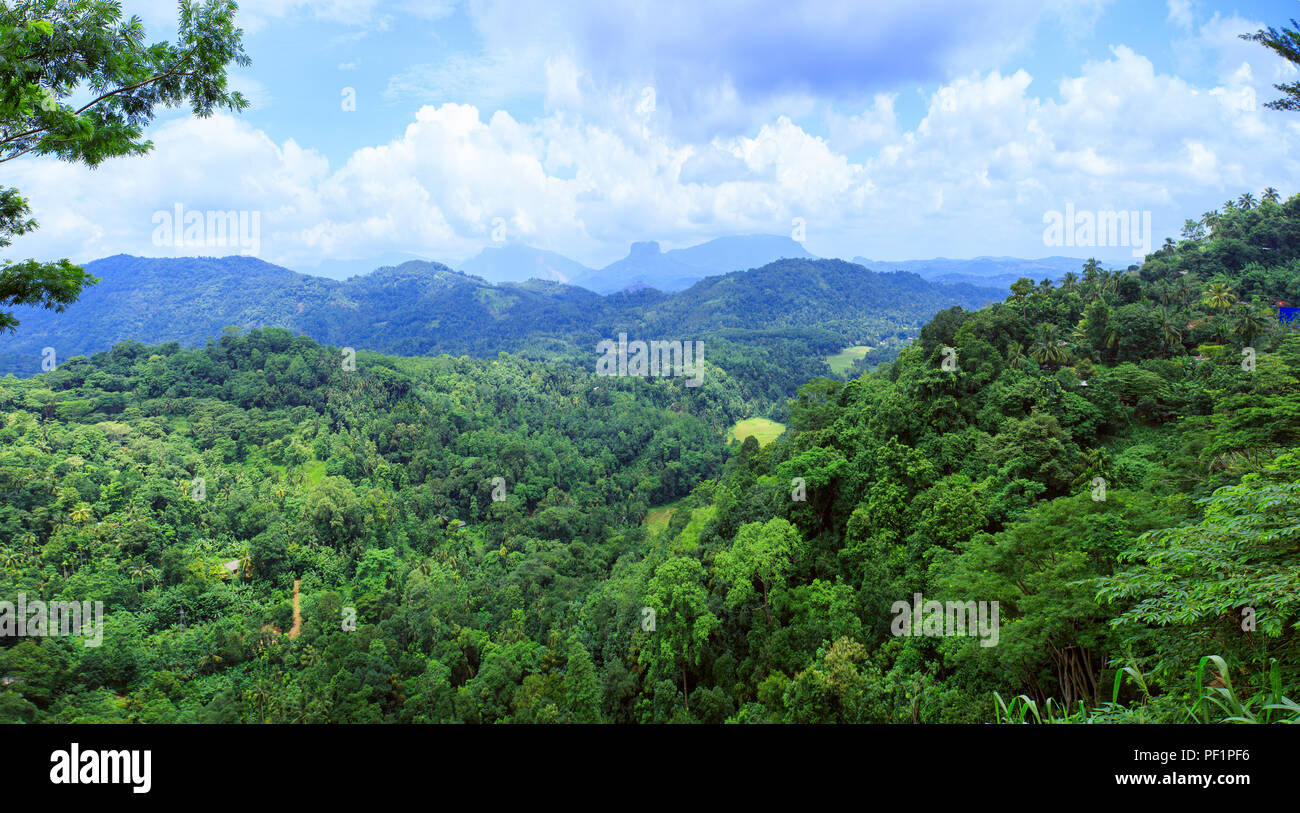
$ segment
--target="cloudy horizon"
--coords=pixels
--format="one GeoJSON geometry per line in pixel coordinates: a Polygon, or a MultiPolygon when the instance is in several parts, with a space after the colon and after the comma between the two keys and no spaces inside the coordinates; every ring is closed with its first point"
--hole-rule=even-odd
{"type": "MultiPolygon", "coordinates": [[[[89,169],[38,157],[13,161],[7,182],[22,189],[42,227],[5,250],[4,256],[89,260],[120,253],[162,257],[206,253],[155,244],[156,214],[182,204],[186,210],[257,211],[261,230],[256,257],[294,269],[403,252],[455,263],[501,242],[528,244],[598,268],[626,255],[631,242],[655,240],[668,250],[736,234],[795,234],[815,256],[888,260],[986,256],[1096,256],[1115,265],[1134,262],[1130,247],[1046,246],[1044,218],[1063,210],[1150,212],[1152,248],[1180,233],[1184,220],[1270,186],[1289,197],[1300,169],[1288,154],[1300,122],[1263,105],[1279,96],[1272,85],[1295,80],[1295,68],[1241,35],[1285,23],[1300,7],[1286,0],[1235,4],[1175,0],[1138,9],[1103,0],[1071,0],[1042,8],[1022,0],[997,0],[996,9],[932,0],[885,11],[829,2],[813,14],[788,6],[625,4],[616,12],[591,2],[509,10],[492,0],[441,3],[275,0],[240,10],[252,67],[232,71],[232,84],[253,102],[245,112],[197,120],[184,110],[165,112],[148,132],[154,151],[89,169]]],[[[143,18],[151,41],[174,34],[174,5],[160,1],[122,4],[143,18]]]]}

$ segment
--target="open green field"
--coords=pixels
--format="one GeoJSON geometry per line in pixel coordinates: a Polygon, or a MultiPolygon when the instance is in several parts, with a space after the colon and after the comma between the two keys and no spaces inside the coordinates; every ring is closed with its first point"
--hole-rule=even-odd
{"type": "Polygon", "coordinates": [[[313,460],[305,462],[303,467],[308,485],[314,486],[320,483],[324,478],[326,474],[326,465],[324,461],[313,460]]]}
{"type": "Polygon", "coordinates": [[[652,537],[658,535],[666,528],[677,508],[677,503],[671,504],[654,508],[648,511],[643,523],[652,537]]]}
{"type": "Polygon", "coordinates": [[[783,433],[786,428],[784,424],[764,418],[759,417],[739,421],[729,429],[726,438],[727,443],[737,440],[743,442],[746,437],[754,436],[761,446],[770,443],[783,433]]]}
{"type": "Polygon", "coordinates": [[[837,375],[841,375],[848,371],[854,362],[863,358],[873,348],[865,345],[848,346],[832,356],[825,357],[824,361],[837,375]]]}

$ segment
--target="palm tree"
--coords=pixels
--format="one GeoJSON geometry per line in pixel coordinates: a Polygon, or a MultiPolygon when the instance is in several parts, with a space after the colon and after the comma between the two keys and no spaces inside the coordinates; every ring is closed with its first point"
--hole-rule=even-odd
{"type": "Polygon", "coordinates": [[[1017,341],[1013,340],[1008,343],[1006,356],[1010,367],[1023,369],[1026,357],[1024,353],[1023,346],[1017,341]]]}
{"type": "Polygon", "coordinates": [[[1238,200],[1238,204],[1241,209],[1248,211],[1254,208],[1256,204],[1256,200],[1252,194],[1247,192],[1241,195],[1238,200]]]}
{"type": "Polygon", "coordinates": [[[1232,322],[1232,333],[1241,338],[1244,346],[1251,346],[1259,335],[1269,330],[1272,326],[1272,320],[1248,305],[1242,305],[1236,312],[1232,322]]]}
{"type": "Polygon", "coordinates": [[[1210,211],[1203,214],[1201,221],[1202,224],[1207,230],[1211,236],[1221,221],[1221,215],[1216,211],[1210,211]]]}
{"type": "Polygon", "coordinates": [[[1236,302],[1236,296],[1228,287],[1226,283],[1211,283],[1203,295],[1201,303],[1217,311],[1225,311],[1236,302]]]}
{"type": "Polygon", "coordinates": [[[1089,337],[1089,324],[1086,316],[1079,320],[1072,332],[1071,337],[1078,345],[1088,341],[1089,337]]]}
{"type": "Polygon", "coordinates": [[[1280,196],[1277,190],[1272,187],[1267,187],[1263,193],[1262,200],[1265,202],[1276,204],[1280,202],[1280,196]]]}
{"type": "Polygon", "coordinates": [[[1172,304],[1174,300],[1174,292],[1172,287],[1168,280],[1162,280],[1152,285],[1152,291],[1163,308],[1169,308],[1172,304]]]}
{"type": "Polygon", "coordinates": [[[82,524],[88,521],[91,516],[90,506],[87,503],[83,502],[75,506],[69,515],[71,520],[78,524],[82,524]]]}
{"type": "Polygon", "coordinates": [[[1079,276],[1072,272],[1066,272],[1062,279],[1062,289],[1069,292],[1075,291],[1078,286],[1079,276]]]}
{"type": "Polygon", "coordinates": [[[1045,323],[1038,326],[1034,341],[1031,345],[1029,351],[1030,355],[1041,365],[1060,365],[1069,361],[1070,355],[1065,342],[1061,339],[1059,328],[1055,324],[1045,323]]]}
{"type": "Polygon", "coordinates": [[[1167,306],[1160,310],[1160,324],[1166,349],[1172,351],[1176,349],[1182,350],[1182,335],[1177,314],[1167,306]]]}
{"type": "Polygon", "coordinates": [[[1089,481],[1095,476],[1109,476],[1109,470],[1111,461],[1109,452],[1103,447],[1099,447],[1085,450],[1080,456],[1075,465],[1076,476],[1072,484],[1076,486],[1089,481]]]}

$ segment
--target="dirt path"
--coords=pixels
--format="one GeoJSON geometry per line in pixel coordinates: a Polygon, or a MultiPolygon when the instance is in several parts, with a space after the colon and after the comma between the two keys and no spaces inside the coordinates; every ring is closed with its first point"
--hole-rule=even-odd
{"type": "Polygon", "coordinates": [[[288,634],[290,639],[294,639],[300,634],[301,630],[302,620],[300,611],[299,590],[301,579],[295,579],[292,596],[293,606],[293,624],[288,634]]]}

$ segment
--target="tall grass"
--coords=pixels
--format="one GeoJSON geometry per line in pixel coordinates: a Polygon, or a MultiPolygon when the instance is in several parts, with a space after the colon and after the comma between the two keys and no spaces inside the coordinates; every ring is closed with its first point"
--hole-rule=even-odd
{"type": "MultiPolygon", "coordinates": [[[[1300,704],[1283,695],[1280,666],[1276,659],[1271,659],[1264,687],[1247,699],[1241,699],[1231,681],[1227,662],[1217,654],[1201,657],[1196,673],[1195,702],[1183,708],[1186,723],[1292,724],[1300,722],[1300,704]],[[1217,679],[1207,687],[1205,679],[1207,664],[1212,664],[1217,672],[1217,679]]],[[[1048,697],[1041,707],[1035,700],[1022,693],[1006,702],[997,691],[993,693],[995,723],[1000,724],[1078,724],[1175,722],[1164,715],[1152,712],[1150,691],[1145,677],[1135,664],[1130,664],[1116,671],[1111,701],[1089,709],[1080,700],[1077,708],[1068,709],[1048,697]],[[1119,702],[1119,694],[1125,679],[1138,690],[1140,698],[1137,704],[1126,706],[1119,702]]]]}

